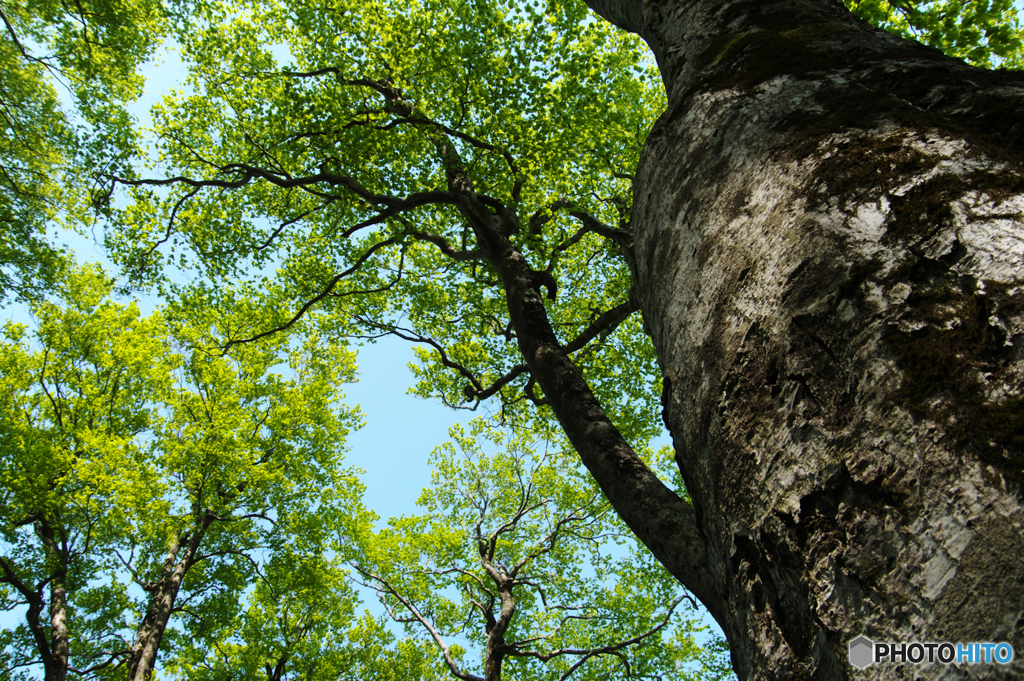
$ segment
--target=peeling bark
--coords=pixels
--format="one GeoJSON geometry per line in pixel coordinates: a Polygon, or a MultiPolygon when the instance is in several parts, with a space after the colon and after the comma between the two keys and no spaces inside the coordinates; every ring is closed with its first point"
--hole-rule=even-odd
{"type": "MultiPolygon", "coordinates": [[[[1024,518],[1020,493],[1024,456],[1024,75],[976,69],[870,27],[828,0],[592,2],[596,10],[649,41],[665,80],[669,105],[648,139],[637,176],[633,210],[638,298],[664,373],[664,415],[699,523],[700,565],[666,564],[714,613],[730,641],[736,672],[745,678],[847,678],[846,643],[861,633],[875,640],[1010,641],[1019,655],[1012,666],[875,665],[857,678],[1010,678],[1024,672],[1024,518]]],[[[632,526],[648,546],[693,541],[691,530],[632,526]]]]}

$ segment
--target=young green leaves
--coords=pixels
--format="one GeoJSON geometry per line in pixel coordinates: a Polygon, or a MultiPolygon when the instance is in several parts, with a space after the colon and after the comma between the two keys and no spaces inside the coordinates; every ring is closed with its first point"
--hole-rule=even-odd
{"type": "Polygon", "coordinates": [[[548,679],[649,678],[660,673],[679,678],[712,670],[700,658],[694,637],[701,629],[690,607],[692,600],[630,535],[572,454],[524,433],[511,434],[489,428],[477,419],[469,432],[454,427],[451,441],[433,451],[433,483],[420,498],[425,514],[395,520],[366,544],[366,557],[353,564],[358,579],[377,592],[388,612],[412,636],[431,644],[453,678],[494,681],[504,673],[516,679],[548,679]]]}
{"type": "Polygon", "coordinates": [[[42,661],[46,678],[63,679],[68,671],[127,674],[131,678],[148,679],[162,650],[173,649],[182,635],[199,637],[232,620],[244,591],[290,561],[318,566],[337,538],[358,532],[370,517],[360,504],[361,485],[342,462],[346,432],[359,424],[358,412],[339,403],[340,385],[354,374],[353,356],[338,346],[320,348],[314,339],[290,347],[282,337],[223,353],[217,325],[231,325],[230,311],[195,310],[186,321],[167,321],[159,312],[143,319],[135,305],[123,306],[109,300],[110,284],[96,268],[75,271],[66,283],[68,300],[33,304],[38,323],[32,348],[24,326],[8,325],[0,356],[3,372],[0,468],[0,576],[6,609],[27,605],[26,620],[11,639],[11,665],[24,666],[42,661]]]}

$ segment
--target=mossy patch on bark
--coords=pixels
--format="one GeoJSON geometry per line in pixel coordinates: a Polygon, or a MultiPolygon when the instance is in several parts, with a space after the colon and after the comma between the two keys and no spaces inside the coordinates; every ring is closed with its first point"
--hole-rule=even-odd
{"type": "MultiPolygon", "coordinates": [[[[822,23],[800,26],[786,30],[759,30],[738,34],[726,34],[715,36],[698,60],[699,67],[707,71],[707,80],[702,84],[705,91],[710,91],[740,87],[750,87],[781,75],[797,75],[834,69],[840,63],[845,63],[850,57],[832,51],[808,49],[812,43],[831,38],[838,34],[857,30],[847,25],[835,23],[822,23]]],[[[780,20],[780,28],[793,25],[780,20]]]]}

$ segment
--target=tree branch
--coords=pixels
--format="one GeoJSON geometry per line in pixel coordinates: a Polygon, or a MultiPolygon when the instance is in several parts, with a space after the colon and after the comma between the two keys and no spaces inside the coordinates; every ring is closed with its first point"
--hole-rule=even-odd
{"type": "Polygon", "coordinates": [[[605,312],[590,324],[583,332],[564,347],[564,352],[568,355],[578,351],[599,335],[608,335],[631,315],[639,309],[635,302],[631,298],[625,302],[605,312]]]}
{"type": "Polygon", "coordinates": [[[445,239],[439,235],[433,233],[414,230],[406,232],[411,236],[417,239],[434,244],[445,255],[457,261],[482,260],[482,255],[476,250],[459,250],[455,248],[445,239]]]}
{"type": "Polygon", "coordinates": [[[544,225],[554,218],[555,215],[558,211],[572,206],[573,202],[569,199],[564,197],[559,197],[543,208],[537,210],[529,219],[527,224],[530,233],[536,236],[540,235],[544,225]]]}
{"type": "Polygon", "coordinates": [[[335,276],[318,294],[303,304],[296,314],[283,324],[245,339],[231,339],[220,350],[225,354],[233,345],[253,342],[287,329],[291,327],[305,315],[308,310],[328,296],[342,279],[357,271],[373,253],[387,246],[398,243],[398,239],[393,238],[374,244],[349,268],[335,276]]]}
{"type": "Polygon", "coordinates": [[[492,385],[485,389],[480,389],[479,385],[473,386],[465,386],[464,393],[468,399],[474,399],[481,401],[492,396],[517,377],[522,374],[528,371],[528,366],[524,363],[515,366],[503,376],[495,381],[492,385]]]}
{"type": "Polygon", "coordinates": [[[553,658],[566,655],[581,656],[581,658],[559,677],[559,681],[564,681],[589,659],[598,655],[616,654],[623,649],[637,644],[657,633],[667,626],[675,609],[684,600],[684,596],[679,596],[670,606],[658,624],[644,633],[627,640],[606,646],[590,649],[572,649],[566,648],[544,653],[533,650],[521,650],[515,647],[516,644],[509,644],[509,649],[506,654],[516,657],[531,657],[546,662],[553,658]]]}
{"type": "MultiPolygon", "coordinates": [[[[580,234],[574,237],[575,241],[585,233],[593,232],[611,240],[621,246],[632,244],[633,236],[630,231],[605,224],[598,220],[589,213],[581,211],[572,211],[569,213],[583,223],[583,227],[580,234]]],[[[560,250],[565,250],[569,245],[558,246],[560,250]]]]}
{"type": "MultiPolygon", "coordinates": [[[[410,601],[399,593],[388,581],[356,564],[350,563],[353,568],[367,579],[372,579],[381,585],[385,591],[399,601],[420,625],[426,629],[435,643],[441,651],[447,665],[453,676],[464,681],[485,681],[480,677],[462,671],[452,655],[449,646],[445,643],[437,629],[430,623],[410,601]]],[[[371,585],[367,585],[379,592],[383,590],[371,585]]],[[[393,618],[398,622],[398,618],[393,618]]]]}
{"type": "Polygon", "coordinates": [[[519,169],[510,152],[454,128],[449,127],[422,114],[414,114],[415,106],[404,98],[404,94],[387,80],[373,80],[365,78],[351,79],[342,78],[341,70],[336,67],[327,67],[307,72],[282,71],[281,75],[291,77],[308,78],[334,74],[338,81],[345,85],[366,87],[372,89],[385,99],[385,112],[398,115],[389,125],[376,127],[383,130],[400,124],[427,125],[433,127],[447,136],[457,138],[477,148],[499,154],[504,159],[510,170],[512,175],[516,179],[512,194],[513,201],[518,202],[522,183],[519,169]]]}
{"type": "Polygon", "coordinates": [[[69,666],[68,670],[80,676],[84,676],[95,672],[108,666],[116,661],[122,660],[130,651],[126,649],[122,650],[114,651],[108,654],[109,656],[107,660],[103,662],[84,669],[79,669],[69,666]]]}
{"type": "Polygon", "coordinates": [[[443,366],[457,371],[465,378],[470,381],[471,385],[466,387],[464,394],[471,399],[478,393],[486,392],[475,375],[466,367],[450,358],[442,345],[433,339],[419,334],[411,330],[393,325],[380,324],[364,317],[356,317],[357,321],[368,326],[384,331],[386,335],[393,335],[408,341],[428,345],[435,349],[439,355],[443,366]],[[471,390],[474,395],[469,395],[471,390]]]}
{"type": "Polygon", "coordinates": [[[528,391],[536,380],[580,458],[622,519],[663,565],[706,605],[719,622],[725,621],[725,607],[720,591],[709,570],[705,542],[699,530],[695,509],[665,485],[625,441],[556,337],[543,302],[535,287],[536,273],[507,237],[507,231],[496,223],[501,217],[474,207],[474,193],[450,183],[450,189],[461,192],[465,200],[455,204],[476,233],[478,246],[497,273],[505,290],[509,313],[519,346],[531,374],[528,391]]]}
{"type": "Polygon", "coordinates": [[[123,557],[118,549],[114,548],[113,550],[122,564],[129,572],[132,578],[132,581],[145,591],[148,593],[152,591],[154,587],[152,583],[142,581],[137,571],[132,566],[130,561],[134,556],[134,543],[133,541],[132,550],[132,554],[127,561],[124,557],[123,557]]]}

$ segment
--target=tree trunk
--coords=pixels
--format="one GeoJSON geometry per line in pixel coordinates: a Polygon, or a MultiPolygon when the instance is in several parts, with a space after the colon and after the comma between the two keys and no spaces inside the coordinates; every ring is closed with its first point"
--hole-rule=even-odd
{"type": "MultiPolygon", "coordinates": [[[[67,583],[69,558],[67,548],[48,523],[39,520],[35,525],[35,529],[43,544],[49,573],[49,597],[50,634],[48,646],[41,646],[37,635],[37,644],[44,663],[44,681],[65,681],[68,672],[70,653],[70,640],[67,617],[67,583]]],[[[30,617],[30,629],[32,625],[30,617]]]]}
{"type": "MultiPolygon", "coordinates": [[[[4,558],[0,556],[0,583],[10,584],[24,600],[27,606],[25,615],[28,628],[43,666],[44,681],[65,681],[68,669],[68,655],[61,656],[54,654],[51,644],[53,615],[54,610],[50,609],[51,623],[50,636],[47,635],[47,629],[43,621],[43,612],[47,609],[44,597],[45,582],[39,586],[31,585],[20,578],[14,565],[4,558]]],[[[60,563],[56,569],[66,574],[66,567],[60,563]]],[[[36,525],[37,532],[40,532],[40,525],[36,525]]]]}
{"type": "Polygon", "coordinates": [[[183,538],[176,538],[174,543],[169,549],[159,577],[155,583],[146,587],[149,594],[149,602],[146,615],[140,625],[129,658],[128,681],[148,681],[152,679],[162,638],[174,609],[174,604],[185,577],[196,561],[198,550],[208,528],[213,521],[213,516],[204,513],[197,521],[191,533],[183,538]]]}
{"type": "Polygon", "coordinates": [[[67,676],[70,652],[67,616],[67,605],[66,570],[62,570],[55,574],[50,584],[51,658],[52,670],[48,670],[47,678],[56,681],[64,681],[67,676]]]}
{"type": "MultiPolygon", "coordinates": [[[[1024,539],[1020,487],[1024,472],[1024,178],[1024,76],[976,69],[869,27],[831,0],[593,0],[590,5],[609,20],[644,37],[655,52],[668,92],[668,108],[648,138],[638,171],[633,208],[639,301],[664,374],[664,415],[690,495],[707,559],[701,571],[674,570],[683,583],[694,584],[729,638],[736,671],[741,678],[847,678],[847,642],[861,633],[876,641],[1010,641],[1018,654],[1012,666],[874,665],[857,678],[1008,677],[1024,672],[1024,539]]],[[[649,545],[670,538],[640,536],[649,545]]]]}
{"type": "Polygon", "coordinates": [[[495,582],[498,590],[500,605],[499,616],[486,626],[487,639],[484,664],[484,681],[502,681],[502,668],[507,649],[505,635],[516,611],[516,602],[513,592],[514,580],[506,575],[500,573],[487,559],[484,566],[495,582]]]}

